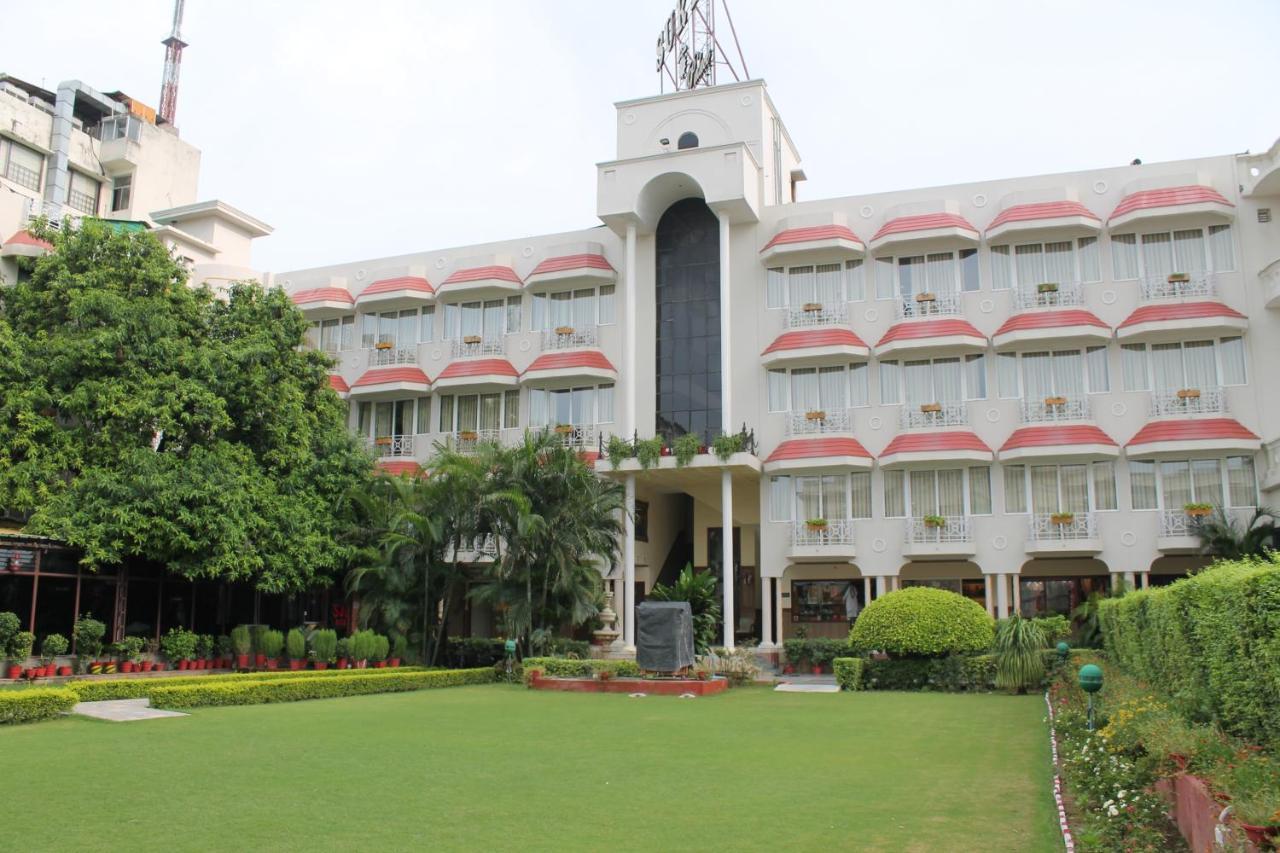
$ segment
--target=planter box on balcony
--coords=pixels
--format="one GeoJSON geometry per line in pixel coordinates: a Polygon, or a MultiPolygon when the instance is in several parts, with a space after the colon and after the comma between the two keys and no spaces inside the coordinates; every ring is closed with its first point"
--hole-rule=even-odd
{"type": "Polygon", "coordinates": [[[942,410],[942,405],[939,403],[929,403],[925,404],[921,404],[920,409],[921,413],[940,413],[942,410]]]}
{"type": "Polygon", "coordinates": [[[1179,400],[1199,399],[1201,396],[1201,391],[1198,389],[1182,389],[1177,392],[1177,396],[1179,400]]]}
{"type": "Polygon", "coordinates": [[[811,302],[803,304],[803,311],[812,313],[815,312],[819,312],[823,310],[823,304],[811,302]]]}
{"type": "Polygon", "coordinates": [[[375,445],[380,446],[388,446],[392,444],[392,437],[379,437],[375,439],[375,445]]]}
{"type": "Polygon", "coordinates": [[[391,342],[384,341],[380,341],[375,344],[375,349],[380,350],[389,350],[393,348],[394,344],[391,342]]]}
{"type": "Polygon", "coordinates": [[[564,424],[560,424],[555,427],[555,432],[561,435],[567,435],[573,432],[574,428],[572,425],[564,424]]]}
{"type": "Polygon", "coordinates": [[[1037,287],[1037,292],[1041,294],[1052,293],[1056,293],[1059,289],[1059,284],[1047,282],[1045,283],[1040,283],[1037,287]]]}
{"type": "Polygon", "coordinates": [[[478,438],[478,434],[473,431],[461,431],[458,435],[459,439],[465,441],[473,441],[478,438]]]}
{"type": "Polygon", "coordinates": [[[481,344],[482,340],[482,337],[478,335],[470,335],[463,337],[463,343],[469,345],[481,344]]]}
{"type": "Polygon", "coordinates": [[[559,326],[554,329],[554,334],[561,336],[569,336],[575,334],[575,328],[570,326],[559,326]]]}
{"type": "Polygon", "coordinates": [[[937,298],[935,294],[926,292],[915,295],[915,301],[918,303],[928,303],[935,302],[937,298]]]}
{"type": "Polygon", "coordinates": [[[1046,407],[1055,407],[1067,405],[1068,400],[1066,397],[1058,396],[1051,397],[1047,397],[1043,400],[1046,407]]]}
{"type": "Polygon", "coordinates": [[[1050,522],[1055,525],[1064,526],[1072,524],[1075,520],[1075,516],[1070,513],[1057,513],[1050,516],[1050,522]]]}
{"type": "Polygon", "coordinates": [[[1189,273],[1170,273],[1167,278],[1167,282],[1171,284],[1180,283],[1189,283],[1191,278],[1189,273]]]}
{"type": "Polygon", "coordinates": [[[805,416],[806,420],[826,420],[826,412],[823,410],[814,410],[806,412],[805,416]]]}

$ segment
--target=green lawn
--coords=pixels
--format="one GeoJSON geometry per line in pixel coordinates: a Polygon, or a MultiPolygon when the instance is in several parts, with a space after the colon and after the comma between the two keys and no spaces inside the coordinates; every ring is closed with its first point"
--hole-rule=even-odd
{"type": "Polygon", "coordinates": [[[537,693],[510,686],[481,686],[287,704],[199,710],[190,717],[130,723],[108,723],[78,718],[0,729],[0,758],[5,784],[0,850],[461,849],[472,850],[797,849],[1046,851],[1058,849],[1043,701],[1030,697],[891,693],[785,694],[754,688],[702,699],[537,693]]]}

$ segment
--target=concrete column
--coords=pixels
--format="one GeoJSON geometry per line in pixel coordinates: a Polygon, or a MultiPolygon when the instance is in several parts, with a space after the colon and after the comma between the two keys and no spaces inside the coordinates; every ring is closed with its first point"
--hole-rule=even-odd
{"type": "Polygon", "coordinates": [[[997,618],[1006,618],[1009,614],[1009,592],[1008,575],[1002,574],[996,576],[998,580],[997,595],[997,618]]]}
{"type": "Polygon", "coordinates": [[[995,616],[995,611],[993,599],[992,575],[988,574],[983,575],[984,580],[985,602],[986,608],[989,614],[995,616]]]}
{"type": "Polygon", "coordinates": [[[776,628],[776,644],[780,646],[784,635],[783,628],[783,620],[782,595],[783,579],[779,577],[775,579],[773,587],[773,593],[775,605],[774,610],[776,614],[777,623],[776,628]]]}
{"type": "Polygon", "coordinates": [[[638,428],[636,349],[638,289],[636,283],[636,227],[634,223],[628,223],[626,233],[624,282],[625,316],[623,323],[624,348],[623,365],[626,394],[624,405],[623,435],[629,441],[638,428]]]}
{"type": "Polygon", "coordinates": [[[732,476],[726,468],[721,474],[722,526],[722,567],[724,638],[724,646],[731,650],[734,646],[734,630],[736,623],[736,617],[734,611],[734,585],[735,577],[733,559],[732,476]]]}
{"type": "Polygon", "coordinates": [[[1145,590],[1149,588],[1149,571],[1140,573],[1141,581],[1141,588],[1145,590]]]}
{"type": "Polygon", "coordinates": [[[887,576],[876,576],[875,580],[876,596],[877,599],[888,593],[887,576]]]}
{"type": "Polygon", "coordinates": [[[761,577],[761,647],[773,647],[773,603],[772,578],[761,577]]]}
{"type": "Polygon", "coordinates": [[[623,554],[624,568],[623,582],[624,586],[622,607],[623,613],[623,635],[625,648],[633,651],[635,647],[635,494],[636,485],[634,474],[628,474],[625,481],[623,554]]]}
{"type": "Polygon", "coordinates": [[[717,215],[719,222],[719,251],[720,277],[719,284],[720,306],[720,338],[722,431],[726,434],[734,432],[731,391],[733,384],[731,380],[731,344],[730,243],[731,230],[728,214],[718,210],[717,215]]]}
{"type": "Polygon", "coordinates": [[[1133,590],[1137,588],[1136,577],[1135,573],[1130,571],[1123,573],[1128,590],[1133,590]]]}
{"type": "Polygon", "coordinates": [[[1019,575],[1014,574],[1009,576],[1012,588],[1013,604],[1013,612],[1021,614],[1021,605],[1020,590],[1019,575]]]}
{"type": "Polygon", "coordinates": [[[863,585],[864,597],[863,595],[864,606],[872,601],[872,586],[870,577],[864,576],[863,579],[863,585]]]}

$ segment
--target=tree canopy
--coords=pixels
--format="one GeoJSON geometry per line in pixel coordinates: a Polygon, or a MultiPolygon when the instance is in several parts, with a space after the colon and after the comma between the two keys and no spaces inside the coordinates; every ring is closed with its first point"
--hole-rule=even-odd
{"type": "Polygon", "coordinates": [[[0,299],[0,506],[31,515],[26,528],[81,549],[90,568],[144,558],[186,577],[251,580],[268,592],[298,589],[332,576],[347,559],[336,508],[343,494],[368,478],[372,463],[345,428],[345,407],[328,385],[329,358],[301,349],[307,322],[282,291],[251,282],[231,285],[222,295],[187,286],[187,272],[152,234],[122,232],[88,221],[78,229],[34,229],[55,248],[0,299]]]}

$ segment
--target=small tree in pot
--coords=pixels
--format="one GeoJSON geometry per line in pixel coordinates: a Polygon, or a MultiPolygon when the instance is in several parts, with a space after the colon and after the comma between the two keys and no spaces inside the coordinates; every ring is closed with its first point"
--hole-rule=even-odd
{"type": "Polygon", "coordinates": [[[305,637],[299,629],[295,628],[289,630],[286,639],[286,649],[289,660],[289,669],[295,671],[303,669],[306,663],[306,644],[305,637]]]}
{"type": "Polygon", "coordinates": [[[374,662],[375,668],[385,668],[386,662],[390,649],[390,643],[386,636],[378,634],[374,634],[371,640],[371,652],[370,657],[374,662]]]}
{"type": "Polygon", "coordinates": [[[324,670],[335,661],[335,656],[337,645],[337,639],[336,632],[331,629],[316,630],[312,637],[312,656],[317,670],[324,670]]]}
{"type": "Polygon", "coordinates": [[[249,627],[245,625],[239,625],[232,629],[230,636],[230,642],[236,658],[236,667],[245,671],[250,668],[251,657],[253,652],[253,639],[249,627]]]}
{"type": "Polygon", "coordinates": [[[28,631],[18,631],[9,639],[7,654],[10,664],[10,674],[16,669],[20,671],[22,666],[30,656],[35,642],[35,635],[28,631]]]}
{"type": "MultiPolygon", "coordinates": [[[[6,658],[9,645],[14,635],[19,631],[21,623],[16,614],[7,611],[0,613],[0,658],[6,658]]],[[[17,673],[13,671],[15,667],[11,663],[5,675],[12,680],[21,676],[21,664],[16,665],[17,673]]]]}
{"type": "Polygon", "coordinates": [[[191,670],[191,662],[195,655],[197,644],[197,637],[194,633],[181,628],[171,628],[160,641],[163,652],[170,662],[175,664],[177,669],[184,670],[191,670]]]}
{"type": "Polygon", "coordinates": [[[197,636],[197,659],[199,663],[198,669],[207,669],[212,668],[213,664],[212,660],[216,643],[215,638],[211,635],[202,634],[197,636]]]}
{"type": "Polygon", "coordinates": [[[230,668],[232,653],[232,643],[231,638],[227,635],[219,635],[216,640],[217,668],[223,669],[230,668]]]}
{"type": "Polygon", "coordinates": [[[265,657],[267,670],[277,670],[279,663],[279,658],[284,646],[284,636],[279,630],[267,630],[261,633],[261,649],[265,657]]]}
{"type": "Polygon", "coordinates": [[[101,654],[103,647],[103,641],[106,631],[105,624],[93,618],[90,612],[76,620],[73,627],[73,637],[76,655],[76,669],[83,674],[89,667],[90,662],[94,661],[101,654]]]}
{"type": "Polygon", "coordinates": [[[399,667],[407,655],[408,649],[408,645],[407,638],[402,634],[398,634],[395,638],[392,644],[390,653],[389,664],[392,667],[399,667]]]}
{"type": "Polygon", "coordinates": [[[131,672],[138,669],[144,644],[142,637],[130,636],[123,639],[117,645],[121,660],[121,671],[126,672],[131,672]]]}
{"type": "Polygon", "coordinates": [[[337,640],[335,646],[336,664],[338,669],[345,669],[351,667],[351,658],[352,654],[351,647],[352,643],[350,638],[345,637],[337,640]]]}
{"type": "Polygon", "coordinates": [[[41,645],[41,659],[46,669],[47,675],[51,676],[55,674],[57,657],[66,654],[69,647],[69,640],[61,634],[54,633],[46,636],[41,645]]]}

